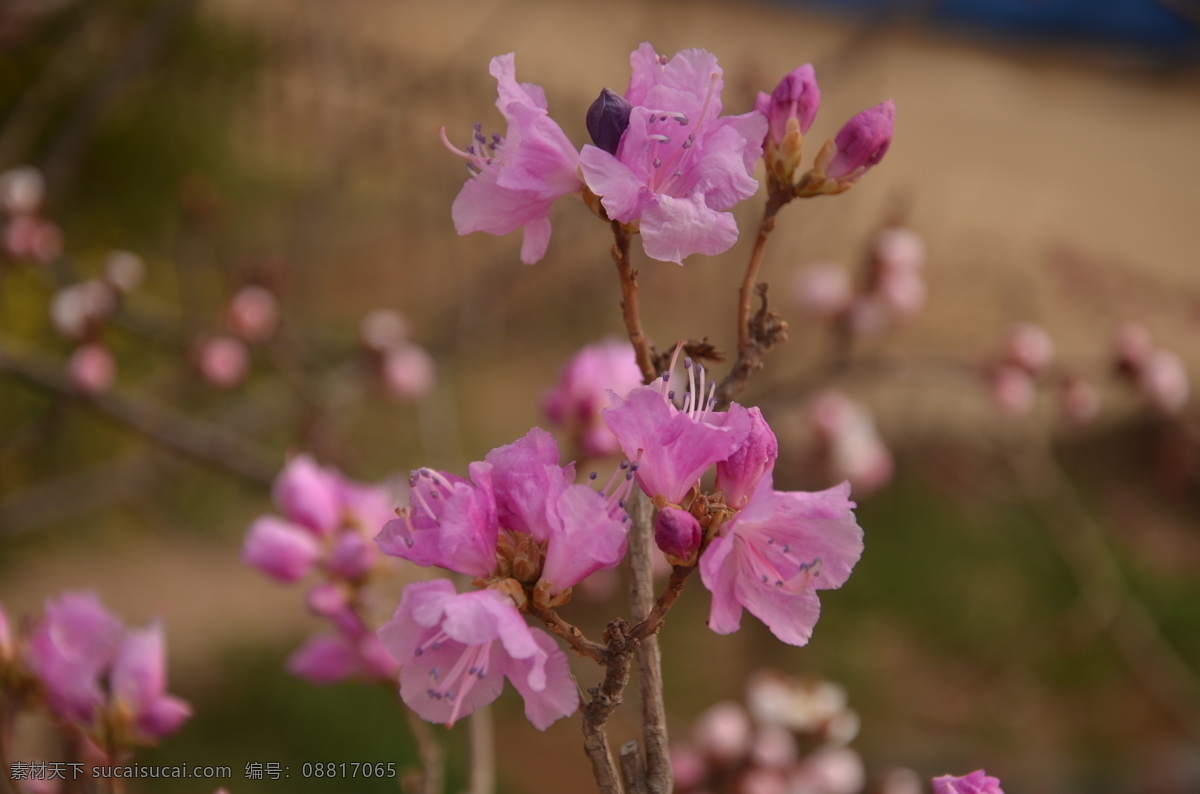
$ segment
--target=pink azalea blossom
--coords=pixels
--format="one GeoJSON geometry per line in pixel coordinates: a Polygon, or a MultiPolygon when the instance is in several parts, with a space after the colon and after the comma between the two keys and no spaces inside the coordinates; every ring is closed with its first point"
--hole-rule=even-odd
{"type": "Polygon", "coordinates": [[[59,716],[71,721],[90,724],[95,713],[105,700],[101,685],[101,678],[111,665],[121,637],[122,627],[120,621],[102,606],[94,594],[88,593],[66,593],[56,599],[48,600],[45,606],[44,618],[31,635],[26,651],[26,661],[31,671],[39,677],[45,686],[50,707],[59,716]]]}
{"type": "Polygon", "coordinates": [[[306,528],[319,537],[330,534],[340,525],[341,517],[340,478],[331,470],[320,466],[309,454],[299,454],[290,458],[274,482],[272,492],[273,499],[288,520],[306,528]]]}
{"type": "Polygon", "coordinates": [[[243,561],[281,582],[297,581],[312,571],[321,555],[320,545],[312,533],[303,528],[274,516],[266,515],[255,520],[248,531],[243,546],[242,557],[243,561]]]}
{"type": "Polygon", "coordinates": [[[563,368],[557,386],[544,397],[543,407],[551,422],[558,426],[567,428],[576,434],[583,454],[592,457],[609,456],[619,450],[618,441],[601,419],[600,411],[610,403],[607,394],[609,389],[622,398],[642,384],[642,375],[636,363],[632,346],[626,341],[614,337],[597,344],[587,345],[573,355],[563,368]]]}
{"type": "Polygon", "coordinates": [[[557,123],[548,116],[546,96],[540,86],[515,81],[515,56],[511,53],[491,59],[489,71],[497,79],[499,96],[496,105],[508,123],[506,137],[495,135],[487,139],[477,124],[472,144],[463,152],[450,145],[442,128],[442,139],[448,148],[467,159],[473,177],[467,181],[452,206],[452,216],[459,235],[479,231],[500,235],[525,227],[520,259],[526,264],[535,263],[545,255],[551,234],[550,207],[558,198],[580,190],[582,186],[577,170],[579,155],[557,123]]]}
{"type": "Polygon", "coordinates": [[[424,719],[449,725],[493,701],[499,694],[506,676],[524,698],[526,716],[540,731],[576,710],[579,696],[565,656],[545,632],[529,628],[510,599],[491,589],[457,595],[449,581],[435,580],[407,585],[394,616],[377,634],[400,667],[400,694],[405,703],[424,719]]]}
{"type": "Polygon", "coordinates": [[[750,430],[744,443],[725,460],[716,462],[717,487],[724,492],[726,505],[739,510],[747,504],[762,477],[771,475],[778,455],[778,441],[757,407],[753,407],[748,410],[750,430]]]}
{"type": "Polygon", "coordinates": [[[128,728],[136,742],[155,741],[176,731],[191,715],[191,708],[187,702],[166,692],[165,656],[162,624],[154,623],[145,629],[129,631],[122,640],[112,665],[110,680],[116,713],[128,720],[128,728]]]}
{"type": "Polygon", "coordinates": [[[940,776],[932,780],[933,794],[1003,794],[999,779],[989,776],[982,770],[977,770],[968,775],[960,777],[949,775],[940,776]]]}
{"type": "Polygon", "coordinates": [[[762,620],[779,640],[794,645],[806,645],[819,614],[819,602],[815,590],[841,587],[863,551],[862,532],[854,518],[848,483],[817,493],[773,491],[771,479],[764,476],[749,503],[725,523],[700,560],[701,579],[713,595],[709,625],[716,633],[727,634],[739,629],[743,607],[762,620]]]}
{"type": "Polygon", "coordinates": [[[714,256],[731,248],[739,234],[730,208],[758,190],[753,172],[767,129],[767,119],[758,110],[739,116],[721,116],[722,71],[711,53],[696,49],[683,50],[670,59],[658,55],[649,43],[643,43],[631,56],[632,75],[624,98],[631,106],[627,125],[614,154],[597,146],[585,145],[578,161],[588,188],[598,196],[608,216],[623,224],[638,222],[646,254],[655,259],[682,264],[683,258],[696,252],[714,256]]]}
{"type": "Polygon", "coordinates": [[[685,365],[689,373],[690,387],[681,410],[671,401],[675,393],[669,390],[670,372],[648,386],[632,390],[625,399],[612,395],[612,407],[602,412],[603,418],[618,439],[625,456],[637,463],[636,476],[639,485],[647,495],[678,504],[709,467],[730,457],[743,445],[751,429],[750,415],[744,407],[734,403],[726,413],[711,410],[715,401],[710,392],[705,396],[703,367],[697,384],[691,360],[686,360],[685,365]]]}

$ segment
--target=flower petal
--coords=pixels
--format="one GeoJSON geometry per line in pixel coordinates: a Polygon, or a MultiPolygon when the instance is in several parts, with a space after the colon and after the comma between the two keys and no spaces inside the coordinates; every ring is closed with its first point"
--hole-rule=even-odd
{"type": "Polygon", "coordinates": [[[653,259],[682,264],[685,257],[698,252],[709,256],[722,253],[732,247],[739,237],[736,222],[732,213],[714,211],[707,206],[702,195],[694,194],[684,199],[659,194],[655,202],[646,207],[641,219],[641,229],[644,251],[653,259]]]}

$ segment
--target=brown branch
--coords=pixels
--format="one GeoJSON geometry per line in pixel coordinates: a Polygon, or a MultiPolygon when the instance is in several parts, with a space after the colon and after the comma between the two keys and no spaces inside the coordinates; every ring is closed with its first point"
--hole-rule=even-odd
{"type": "Polygon", "coordinates": [[[642,758],[640,746],[636,740],[630,740],[620,747],[619,754],[622,778],[626,789],[626,794],[648,794],[646,775],[646,769],[642,758]]]}
{"type": "Polygon", "coordinates": [[[580,655],[591,659],[603,665],[609,664],[610,648],[595,642],[587,638],[579,628],[561,618],[554,609],[541,609],[529,603],[529,613],[543,622],[552,633],[564,640],[580,655]]]}
{"type": "Polygon", "coordinates": [[[695,565],[689,566],[674,566],[666,587],[663,592],[656,600],[653,607],[645,619],[636,624],[629,634],[630,640],[641,641],[658,633],[662,626],[668,611],[678,598],[688,578],[696,569],[695,565]]]}
{"type": "Polygon", "coordinates": [[[399,706],[404,713],[411,733],[416,743],[421,766],[420,785],[420,794],[443,794],[443,758],[442,749],[429,725],[401,702],[399,706]]]}
{"type": "Polygon", "coordinates": [[[637,272],[632,268],[630,253],[632,235],[623,225],[616,221],[610,221],[615,239],[612,254],[620,278],[622,295],[621,306],[627,334],[635,351],[636,362],[642,374],[644,383],[649,384],[658,377],[659,373],[654,361],[655,351],[643,331],[639,315],[637,272]]]}
{"type": "Polygon", "coordinates": [[[79,397],[81,402],[136,431],[167,448],[198,461],[213,464],[226,471],[259,484],[268,485],[274,480],[278,466],[273,457],[240,435],[217,425],[213,425],[173,411],[151,400],[122,392],[113,391],[82,398],[56,363],[28,354],[16,356],[0,341],[0,373],[10,373],[35,386],[64,396],[79,397]]]}
{"type": "MultiPolygon", "coordinates": [[[[652,794],[669,794],[673,788],[662,680],[661,653],[656,634],[649,634],[640,642],[636,652],[639,689],[642,707],[643,739],[645,750],[643,785],[637,789],[652,794]]],[[[632,619],[639,624],[647,619],[653,608],[653,553],[652,502],[638,491],[630,508],[631,527],[628,537],[628,551],[631,575],[630,598],[632,619]]],[[[622,770],[626,771],[625,748],[622,748],[622,770]]],[[[643,765],[640,752],[637,765],[643,765]]],[[[633,790],[627,775],[626,784],[633,790]]]]}
{"type": "Polygon", "coordinates": [[[777,213],[792,197],[789,190],[774,190],[767,201],[754,246],[739,291],[737,318],[738,355],[730,371],[722,381],[717,391],[718,406],[726,406],[745,386],[753,372],[762,367],[766,354],[776,343],[786,340],[787,324],[774,313],[767,310],[766,284],[756,284],[767,240],[775,226],[777,213]],[[751,311],[752,296],[756,291],[761,297],[762,307],[752,318],[751,311]]]}
{"type": "Polygon", "coordinates": [[[609,651],[606,663],[606,674],[602,683],[588,690],[589,699],[581,710],[581,719],[585,751],[592,763],[594,778],[603,794],[622,794],[623,789],[607,741],[606,723],[613,712],[621,703],[624,689],[629,680],[631,656],[636,644],[628,639],[628,623],[620,618],[609,623],[604,638],[609,651]]]}
{"type": "Polygon", "coordinates": [[[470,781],[469,794],[494,794],[496,781],[494,725],[491,708],[485,707],[472,713],[468,719],[470,736],[470,781]]]}

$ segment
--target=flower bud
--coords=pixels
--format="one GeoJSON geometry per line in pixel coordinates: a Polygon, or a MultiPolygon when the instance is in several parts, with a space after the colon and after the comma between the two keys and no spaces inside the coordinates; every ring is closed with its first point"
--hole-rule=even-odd
{"type": "Polygon", "coordinates": [[[696,747],[713,759],[723,762],[732,762],[742,759],[749,749],[752,736],[752,728],[750,720],[742,706],[732,701],[725,701],[712,706],[699,716],[693,728],[693,737],[696,747]]]}
{"type": "Polygon", "coordinates": [[[748,411],[751,423],[750,430],[745,442],[727,459],[716,464],[718,488],[724,492],[726,504],[731,508],[740,509],[748,503],[762,477],[771,473],[778,455],[778,444],[776,438],[757,407],[751,407],[748,411]]]}
{"type": "Polygon", "coordinates": [[[348,598],[346,592],[339,586],[330,582],[321,582],[309,589],[306,598],[306,604],[311,612],[322,617],[333,617],[348,607],[348,598]]]}
{"type": "Polygon", "coordinates": [[[141,258],[135,254],[128,251],[119,250],[111,252],[105,260],[104,269],[104,281],[120,293],[129,294],[142,282],[145,272],[145,267],[141,258]]]}
{"type": "Polygon", "coordinates": [[[279,302],[269,290],[257,285],[248,285],[237,291],[231,299],[226,310],[227,321],[230,328],[236,335],[248,342],[255,343],[264,342],[273,335],[278,325],[280,316],[279,302]]]}
{"type": "Polygon", "coordinates": [[[1101,402],[1100,392],[1090,383],[1077,375],[1066,375],[1059,385],[1058,394],[1059,405],[1067,420],[1076,424],[1083,424],[1094,418],[1099,413],[1101,402]]]}
{"type": "Polygon", "coordinates": [[[11,215],[20,215],[32,213],[37,210],[43,200],[45,187],[42,175],[36,168],[29,166],[17,166],[0,174],[0,209],[11,215]]]}
{"type": "Polygon", "coordinates": [[[921,235],[912,229],[896,226],[880,230],[874,241],[873,252],[880,268],[884,270],[919,270],[924,266],[926,258],[926,247],[921,235]]]}
{"type": "Polygon", "coordinates": [[[792,278],[791,286],[793,299],[797,306],[819,319],[832,319],[842,314],[850,307],[854,297],[854,289],[849,272],[839,264],[832,262],[816,262],[797,269],[792,278]]]}
{"type": "Polygon", "coordinates": [[[786,134],[789,120],[796,118],[801,135],[807,133],[816,116],[820,101],[820,94],[812,64],[804,64],[785,76],[770,95],[760,92],[754,106],[768,118],[768,138],[777,146],[781,145],[786,134]]]}
{"type": "Polygon", "coordinates": [[[300,527],[272,516],[262,516],[252,524],[244,543],[242,554],[243,561],[257,568],[278,581],[291,582],[303,578],[314,566],[321,553],[316,539],[300,527]]]}
{"type": "Polygon", "coordinates": [[[223,389],[233,388],[245,378],[249,369],[249,356],[245,346],[241,341],[229,336],[216,336],[203,340],[197,347],[195,357],[196,366],[201,376],[213,386],[223,389]]]}
{"type": "Polygon", "coordinates": [[[667,507],[660,510],[655,520],[655,542],[671,562],[683,565],[690,564],[694,561],[704,535],[697,519],[689,513],[675,508],[667,507]]]}
{"type": "Polygon", "coordinates": [[[418,401],[427,396],[434,388],[436,377],[436,366],[433,359],[425,349],[415,344],[402,343],[391,348],[385,353],[382,362],[381,379],[386,392],[397,399],[409,401],[418,401]]]}
{"type": "Polygon", "coordinates": [[[994,399],[1003,413],[1013,417],[1026,415],[1033,409],[1036,399],[1036,386],[1030,374],[1023,369],[1010,365],[1001,365],[991,374],[990,387],[994,399]]]}
{"type": "Polygon", "coordinates": [[[288,671],[296,676],[317,684],[330,684],[350,678],[355,674],[358,668],[358,656],[354,648],[342,638],[331,636],[318,636],[312,638],[289,658],[287,664],[288,671]]]}
{"type": "Polygon", "coordinates": [[[853,116],[841,129],[835,139],[836,154],[825,169],[826,176],[839,182],[852,183],[858,179],[869,169],[880,162],[889,148],[893,135],[895,109],[893,100],[888,100],[853,116]]]}
{"type": "Polygon", "coordinates": [[[1048,333],[1040,326],[1030,323],[1018,323],[1009,327],[1006,333],[1003,347],[1005,361],[1035,376],[1045,371],[1054,360],[1054,344],[1048,333]]]}
{"type": "Polygon", "coordinates": [[[347,579],[358,579],[369,571],[374,560],[375,544],[369,543],[357,530],[348,530],[339,534],[334,543],[328,559],[328,564],[331,571],[347,579]]]}
{"type": "Polygon", "coordinates": [[[589,108],[586,115],[586,126],[592,140],[597,147],[615,156],[623,134],[628,126],[633,105],[623,97],[605,87],[589,108]]]}
{"type": "Polygon", "coordinates": [[[1177,413],[1186,403],[1189,393],[1189,384],[1187,370],[1180,356],[1172,351],[1160,348],[1153,351],[1138,374],[1137,387],[1145,399],[1156,409],[1167,414],[1177,413]]]}
{"type": "Polygon", "coordinates": [[[378,309],[370,312],[361,319],[359,330],[360,341],[367,349],[379,353],[384,353],[389,349],[405,341],[410,334],[410,323],[406,316],[398,311],[390,309],[378,309]]]}
{"type": "Polygon", "coordinates": [[[76,348],[67,362],[67,372],[72,385],[82,394],[93,395],[105,392],[112,386],[116,372],[116,365],[114,357],[107,347],[99,343],[87,343],[76,348]]]}
{"type": "Polygon", "coordinates": [[[280,473],[273,485],[273,499],[287,518],[320,535],[331,534],[341,523],[341,506],[338,481],[332,474],[319,466],[310,455],[301,454],[293,457],[280,473]]]}

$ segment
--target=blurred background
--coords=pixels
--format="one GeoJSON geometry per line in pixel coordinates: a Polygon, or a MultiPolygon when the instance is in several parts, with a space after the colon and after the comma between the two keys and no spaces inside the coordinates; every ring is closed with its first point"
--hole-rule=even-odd
{"type": "MultiPolygon", "coordinates": [[[[855,492],[867,551],[846,588],[822,595],[824,613],[809,648],[783,647],[749,616],[738,634],[719,638],[702,627],[709,600],[694,584],[663,631],[668,704],[675,736],[713,702],[740,697],[746,676],[763,667],[840,682],[862,724],[854,745],[873,783],[896,766],[927,776],[984,767],[1011,792],[1200,792],[1200,435],[1195,400],[1157,411],[1117,372],[1114,333],[1134,320],[1193,373],[1200,364],[1200,68],[1199,5],[1191,0],[736,3],[701,0],[591,4],[537,0],[344,0],[335,7],[317,0],[5,0],[0,3],[0,170],[34,165],[46,183],[26,239],[10,231],[0,273],[0,600],[11,616],[33,612],[62,589],[89,589],[130,622],[166,621],[172,689],[194,703],[196,718],[145,758],[148,762],[232,764],[231,791],[330,790],[328,781],[244,781],[245,763],[411,759],[406,724],[389,699],[363,684],[317,688],[282,673],[284,659],[313,627],[298,590],[270,583],[238,561],[244,527],[271,507],[269,484],[289,451],[305,450],[367,482],[425,465],[455,471],[542,423],[541,399],[573,350],[622,330],[607,229],[575,201],[558,202],[547,259],[522,267],[519,236],[455,235],[448,208],[467,173],[438,140],[439,125],[461,146],[476,121],[502,132],[488,59],[515,51],[518,78],[544,86],[552,116],[582,146],[585,110],[603,86],[625,89],[630,51],[649,40],[661,54],[696,46],[716,53],[725,72],[725,112],[741,113],[797,64],[814,63],[824,99],[810,139],[832,138],[846,118],[889,97],[897,103],[896,138],[884,162],[847,194],[787,206],[768,248],[762,276],[792,332],[741,398],[761,406],[782,440],[777,488],[819,488],[835,482],[811,399],[833,386],[870,411],[895,473],[855,492]],[[923,312],[850,346],[792,295],[798,268],[823,260],[860,272],[883,226],[915,230],[927,250],[923,312]],[[1037,322],[1055,342],[1057,367],[1016,417],[993,376],[1011,322],[1037,322]],[[145,275],[100,328],[50,314],[61,289],[109,271],[113,250],[136,253],[145,275]],[[391,378],[359,341],[362,318],[380,308],[403,313],[409,342],[436,365],[391,378]],[[65,366],[83,341],[101,341],[116,363],[115,385],[88,393],[65,366]],[[264,290],[280,307],[278,329],[248,335],[230,300],[247,286],[264,290]],[[1059,402],[1065,373],[1096,386],[1102,407],[1088,422],[1064,420],[1059,402]],[[235,352],[211,342],[237,336],[235,352]]],[[[694,257],[682,268],[636,257],[646,330],[661,348],[688,336],[734,348],[734,300],[763,194],[737,209],[743,239],[725,257],[694,257]]],[[[501,791],[589,791],[590,776],[571,720],[537,734],[509,692],[496,705],[501,791]]],[[[576,622],[598,630],[616,604],[576,599],[576,622]]],[[[451,784],[461,785],[463,736],[450,732],[451,784]]],[[[634,733],[632,706],[618,713],[616,741],[634,733]]],[[[212,791],[205,781],[179,781],[170,791],[212,791]]],[[[24,730],[32,754],[44,725],[24,730]]]]}

